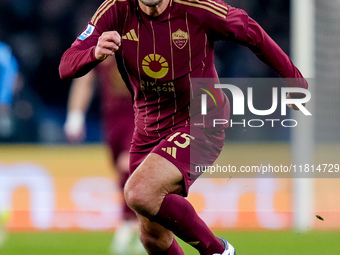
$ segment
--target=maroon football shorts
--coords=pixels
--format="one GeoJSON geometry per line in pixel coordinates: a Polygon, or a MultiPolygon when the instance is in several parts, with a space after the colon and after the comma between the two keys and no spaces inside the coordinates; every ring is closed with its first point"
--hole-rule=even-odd
{"type": "MultiPolygon", "coordinates": [[[[143,145],[132,144],[130,158],[130,173],[132,174],[135,170],[150,153],[155,153],[165,158],[179,169],[183,176],[184,187],[183,196],[187,196],[190,187],[201,174],[201,173],[195,171],[195,166],[208,166],[212,165],[219,155],[223,147],[225,135],[224,130],[220,130],[212,132],[208,132],[202,129],[190,127],[181,127],[168,134],[164,138],[150,139],[148,143],[143,143],[143,145]]],[[[160,169],[161,174],[162,169],[160,169]]]]}

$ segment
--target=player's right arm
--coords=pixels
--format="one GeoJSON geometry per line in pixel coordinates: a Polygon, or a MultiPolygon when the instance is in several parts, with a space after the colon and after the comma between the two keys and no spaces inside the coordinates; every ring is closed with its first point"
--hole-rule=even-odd
{"type": "MultiPolygon", "coordinates": [[[[59,67],[60,78],[73,78],[83,76],[102,61],[108,57],[114,55],[114,52],[118,50],[121,43],[121,39],[119,34],[116,30],[120,27],[118,24],[119,16],[123,11],[124,6],[118,6],[117,1],[105,1],[97,10],[89,22],[85,30],[79,35],[70,48],[65,51],[61,59],[59,67]]],[[[125,4],[127,3],[123,2],[121,3],[125,4]]]]}
{"type": "Polygon", "coordinates": [[[95,48],[95,58],[98,60],[103,60],[107,58],[109,56],[113,56],[114,52],[118,50],[121,44],[121,38],[118,32],[116,31],[107,31],[109,32],[105,32],[99,37],[98,42],[95,48]]]}
{"type": "Polygon", "coordinates": [[[118,50],[121,44],[121,38],[117,31],[108,31],[101,34],[96,29],[89,37],[82,40],[80,36],[77,39],[68,50],[66,50],[61,59],[59,67],[60,78],[74,78],[82,76],[89,72],[93,68],[109,56],[113,56],[114,52],[118,50]]]}

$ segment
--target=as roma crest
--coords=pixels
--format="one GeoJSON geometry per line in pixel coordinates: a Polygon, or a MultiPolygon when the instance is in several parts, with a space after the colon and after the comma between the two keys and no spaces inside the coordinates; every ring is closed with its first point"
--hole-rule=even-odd
{"type": "Polygon", "coordinates": [[[188,41],[188,33],[183,31],[180,29],[179,28],[176,32],[172,33],[172,39],[174,43],[179,49],[183,49],[187,43],[188,41]]]}

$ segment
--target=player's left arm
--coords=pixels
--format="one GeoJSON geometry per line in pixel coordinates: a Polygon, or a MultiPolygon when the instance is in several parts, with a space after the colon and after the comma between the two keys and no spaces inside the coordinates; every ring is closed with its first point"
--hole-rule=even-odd
{"type": "MultiPolygon", "coordinates": [[[[245,44],[259,59],[265,63],[275,71],[280,77],[284,78],[284,82],[287,86],[292,87],[298,87],[308,89],[308,83],[299,70],[293,63],[289,57],[269,35],[265,32],[261,26],[247,15],[249,20],[245,22],[245,32],[243,37],[240,42],[245,44]]],[[[306,95],[302,93],[290,93],[287,95],[287,99],[295,99],[304,98],[306,95]]],[[[300,110],[297,106],[293,104],[289,104],[288,107],[294,110],[300,110]]],[[[303,105],[305,106],[305,102],[303,105]]]]}
{"type": "MultiPolygon", "coordinates": [[[[251,18],[249,16],[244,10],[231,7],[232,6],[227,5],[219,0],[215,0],[220,3],[228,7],[228,11],[225,18],[217,18],[217,21],[213,23],[214,25],[214,31],[218,39],[232,41],[247,47],[263,62],[275,71],[279,76],[283,78],[286,85],[290,87],[296,87],[308,89],[308,83],[301,73],[289,57],[278,45],[264,30],[258,23],[251,18]]],[[[304,97],[304,94],[298,93],[292,93],[288,96],[291,98],[299,98],[304,97]]],[[[289,106],[293,109],[297,109],[295,106],[289,106]]]]}
{"type": "Polygon", "coordinates": [[[299,82],[286,82],[288,86],[299,87],[307,89],[308,85],[306,81],[296,66],[292,62],[290,58],[264,30],[258,23],[251,18],[249,16],[244,10],[235,8],[228,5],[219,0],[215,1],[228,7],[227,16],[223,18],[218,17],[214,17],[213,28],[214,32],[218,39],[236,42],[247,47],[262,61],[274,70],[281,78],[295,78],[299,82]]]}

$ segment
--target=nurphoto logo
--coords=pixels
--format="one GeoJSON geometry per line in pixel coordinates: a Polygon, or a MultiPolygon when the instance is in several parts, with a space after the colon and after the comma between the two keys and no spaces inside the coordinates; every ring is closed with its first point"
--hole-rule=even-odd
{"type": "MultiPolygon", "coordinates": [[[[312,113],[306,108],[306,104],[311,100],[311,93],[307,89],[295,87],[272,87],[271,98],[267,98],[265,99],[272,102],[270,107],[266,109],[257,109],[254,105],[254,87],[247,87],[246,92],[246,96],[244,93],[238,86],[230,84],[216,84],[205,88],[198,88],[204,92],[201,95],[201,115],[205,116],[209,115],[208,104],[208,98],[210,97],[213,101],[216,107],[220,105],[224,108],[221,98],[216,90],[221,89],[226,89],[231,93],[232,107],[231,116],[239,116],[246,115],[246,111],[256,116],[261,116],[262,118],[243,119],[240,121],[234,122],[232,118],[228,119],[209,118],[213,127],[217,127],[219,125],[229,125],[229,127],[233,127],[233,126],[257,128],[262,127],[266,124],[272,125],[270,126],[274,128],[277,123],[284,127],[296,127],[298,124],[297,120],[293,119],[287,119],[287,106],[294,105],[306,116],[312,116],[312,113]],[[280,116],[286,118],[270,118],[270,116],[279,109],[280,111],[280,116]],[[299,98],[292,98],[287,95],[299,95],[299,98]],[[268,118],[263,118],[264,115],[268,118]]],[[[205,84],[200,82],[199,82],[201,84],[205,84]]]]}

